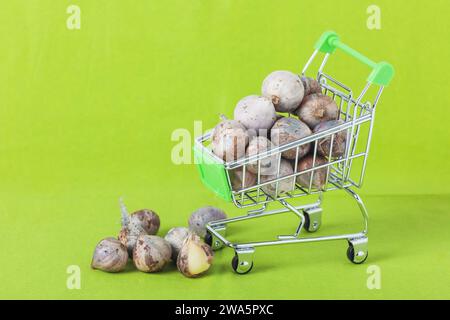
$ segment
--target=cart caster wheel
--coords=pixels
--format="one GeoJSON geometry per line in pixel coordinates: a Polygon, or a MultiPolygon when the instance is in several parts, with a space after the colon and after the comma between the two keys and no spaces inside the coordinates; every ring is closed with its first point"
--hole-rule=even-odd
{"type": "Polygon", "coordinates": [[[363,238],[355,240],[350,240],[349,242],[349,246],[347,250],[347,257],[352,263],[357,264],[361,264],[365,262],[368,256],[367,242],[367,238],[363,238]]]}
{"type": "Polygon", "coordinates": [[[304,226],[305,230],[312,233],[312,232],[316,232],[320,228],[321,224],[322,209],[319,207],[317,208],[313,208],[305,209],[304,212],[305,221],[304,226]]]}
{"type": "Polygon", "coordinates": [[[361,252],[363,251],[358,252],[362,255],[362,259],[361,257],[355,257],[355,252],[353,246],[349,246],[347,250],[347,257],[352,263],[357,264],[361,264],[365,262],[368,256],[368,252],[361,252]]]}
{"type": "Polygon", "coordinates": [[[231,263],[233,270],[237,273],[242,275],[245,274],[249,273],[252,270],[253,266],[253,261],[250,262],[246,261],[240,261],[238,255],[236,254],[233,258],[231,263]]]}
{"type": "Polygon", "coordinates": [[[223,246],[223,242],[221,241],[208,231],[205,236],[204,239],[205,243],[209,245],[213,250],[217,250],[222,248],[223,246]]]}
{"type": "Polygon", "coordinates": [[[204,238],[205,243],[209,245],[210,246],[212,246],[212,240],[213,236],[208,232],[207,232],[204,238]]]}

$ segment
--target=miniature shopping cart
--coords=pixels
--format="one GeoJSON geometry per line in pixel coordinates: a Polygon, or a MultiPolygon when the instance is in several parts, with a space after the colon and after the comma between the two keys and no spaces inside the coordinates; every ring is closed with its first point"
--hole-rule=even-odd
{"type": "Polygon", "coordinates": [[[239,274],[249,273],[253,266],[253,257],[256,247],[333,240],[348,240],[347,258],[355,264],[363,263],[368,257],[368,215],[363,201],[354,190],[362,186],[371,139],[376,108],[384,87],[388,85],[394,74],[393,66],[385,62],[376,63],[344,44],[335,32],[325,32],[315,45],[315,50],[302,71],[303,76],[317,56],[323,56],[316,78],[320,84],[322,93],[333,98],[339,108],[339,119],[343,120],[339,125],[255,155],[227,162],[213,154],[209,146],[211,131],[195,139],[194,154],[201,179],[206,186],[226,201],[231,201],[239,208],[257,207],[245,215],[212,222],[207,225],[207,234],[204,240],[216,250],[225,245],[235,250],[235,255],[232,261],[232,268],[239,274]],[[317,231],[321,225],[322,210],[321,206],[324,193],[333,190],[342,190],[357,202],[363,218],[363,230],[356,233],[310,237],[304,237],[302,231],[313,232],[317,231]],[[293,234],[287,235],[279,235],[273,240],[244,243],[233,243],[226,239],[225,232],[228,224],[250,219],[258,218],[292,211],[300,220],[293,234]],[[323,71],[330,56],[337,48],[369,66],[372,70],[360,95],[355,95],[349,87],[323,71]],[[245,177],[249,164],[257,164],[259,170],[261,162],[275,156],[278,160],[278,174],[280,169],[281,156],[283,152],[292,149],[297,150],[293,174],[263,182],[258,169],[256,185],[248,187],[244,185],[245,177]],[[301,171],[297,166],[300,145],[310,144],[313,157],[312,167],[301,171]],[[344,154],[339,157],[333,157],[333,141],[338,133],[346,133],[346,142],[344,154]],[[325,163],[316,161],[318,145],[324,138],[329,140],[329,154],[325,163]],[[230,178],[230,173],[237,169],[242,170],[242,186],[234,191],[230,178]],[[318,190],[312,183],[314,176],[319,170],[326,171],[326,184],[318,190]],[[278,193],[278,184],[284,179],[292,179],[292,192],[278,193]],[[296,206],[291,204],[291,200],[305,196],[317,198],[315,202],[296,206]],[[308,175],[310,181],[309,185],[299,184],[296,178],[300,175],[308,175]],[[266,193],[263,186],[276,183],[276,193],[266,193]],[[276,201],[282,205],[281,209],[267,210],[268,204],[276,201]]]}

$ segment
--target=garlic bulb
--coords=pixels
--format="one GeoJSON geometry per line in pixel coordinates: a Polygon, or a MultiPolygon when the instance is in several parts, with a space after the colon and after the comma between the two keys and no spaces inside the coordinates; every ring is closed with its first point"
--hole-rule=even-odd
{"type": "Polygon", "coordinates": [[[137,240],[136,245],[133,251],[133,261],[137,269],[143,272],[156,272],[162,270],[165,265],[171,260],[172,250],[170,244],[162,238],[157,236],[151,235],[140,235],[137,240]]]}
{"type": "Polygon", "coordinates": [[[185,240],[189,233],[189,229],[185,227],[175,227],[171,229],[170,229],[164,238],[171,246],[172,250],[172,260],[176,261],[184,241],[185,240]]]}
{"type": "MultiPolygon", "coordinates": [[[[330,151],[332,151],[331,158],[335,158],[340,157],[345,154],[346,146],[346,141],[348,130],[342,130],[332,135],[328,135],[318,141],[317,149],[320,155],[326,157],[330,157],[330,151]],[[334,142],[331,145],[331,140],[334,142]]],[[[342,124],[345,122],[341,119],[339,120],[333,120],[319,123],[314,129],[313,132],[316,133],[342,124]]]]}
{"type": "Polygon", "coordinates": [[[112,237],[101,240],[96,246],[91,264],[92,269],[97,269],[108,272],[119,272],[125,269],[128,259],[128,255],[126,247],[118,240],[112,237]]]}
{"type": "Polygon", "coordinates": [[[262,85],[262,95],[271,99],[271,100],[277,112],[292,112],[297,109],[304,96],[304,87],[302,81],[299,76],[289,71],[280,70],[278,71],[274,71],[265,78],[262,85]]]}
{"type": "MultiPolygon", "coordinates": [[[[327,181],[327,174],[328,172],[326,167],[321,167],[323,168],[313,170],[313,171],[306,173],[299,174],[296,178],[296,182],[300,184],[301,186],[309,188],[310,183],[311,181],[311,187],[320,190],[324,187],[327,181]]],[[[313,155],[307,155],[307,156],[299,160],[297,167],[297,172],[304,171],[313,168],[313,163],[315,167],[324,165],[328,162],[327,159],[319,155],[315,156],[315,160],[313,155]]]]}
{"type": "Polygon", "coordinates": [[[184,242],[177,259],[177,265],[178,269],[181,273],[187,277],[198,277],[208,271],[213,261],[214,254],[210,246],[209,246],[201,240],[199,236],[194,233],[190,233],[184,242]]]}
{"type": "Polygon", "coordinates": [[[211,206],[207,206],[198,209],[191,214],[188,221],[189,229],[194,232],[201,237],[205,237],[206,233],[206,224],[210,222],[220,220],[228,218],[227,217],[224,211],[218,208],[211,206]]]}
{"type": "Polygon", "coordinates": [[[160,227],[160,219],[157,213],[152,210],[146,209],[136,211],[130,215],[130,223],[138,225],[147,233],[145,234],[153,235],[157,234],[160,227]]]}
{"type": "Polygon", "coordinates": [[[339,115],[339,109],[335,101],[330,97],[320,93],[315,94],[311,94],[305,97],[302,102],[299,108],[295,112],[302,122],[306,123],[311,129],[318,125],[320,122],[332,120],[337,120],[339,115]]]}
{"type": "Polygon", "coordinates": [[[303,76],[301,78],[304,88],[304,97],[309,96],[307,95],[318,93],[322,93],[321,87],[318,81],[312,78],[307,77],[303,76]]]}
{"type": "Polygon", "coordinates": [[[245,150],[249,140],[247,129],[239,121],[227,119],[223,116],[221,121],[214,129],[211,139],[211,145],[213,153],[225,161],[230,161],[238,159],[245,155],[245,150]]]}
{"type": "Polygon", "coordinates": [[[238,102],[234,110],[234,119],[240,123],[248,130],[254,132],[258,132],[261,130],[269,130],[273,124],[276,120],[277,116],[274,106],[270,98],[261,96],[254,95],[250,95],[243,98],[238,102]]]}
{"type": "Polygon", "coordinates": [[[157,233],[159,229],[160,225],[160,220],[158,215],[154,211],[146,209],[140,210],[133,213],[130,216],[123,202],[120,198],[120,203],[122,218],[122,227],[118,236],[118,239],[127,247],[129,255],[131,256],[136,243],[138,237],[143,234],[148,234],[153,235],[157,233]]]}
{"type": "MultiPolygon", "coordinates": [[[[262,187],[262,190],[267,193],[273,197],[277,197],[281,194],[288,192],[293,191],[294,187],[294,182],[296,178],[294,177],[282,179],[277,182],[273,182],[262,187]]],[[[291,163],[287,160],[281,158],[280,166],[280,170],[278,174],[267,176],[261,176],[261,182],[263,183],[280,178],[285,176],[292,175],[294,172],[291,163]]]]}

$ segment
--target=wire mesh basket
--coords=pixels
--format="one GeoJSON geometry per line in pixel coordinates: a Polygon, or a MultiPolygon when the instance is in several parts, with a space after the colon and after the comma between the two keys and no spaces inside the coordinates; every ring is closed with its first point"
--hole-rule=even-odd
{"type": "Polygon", "coordinates": [[[207,235],[205,239],[216,250],[225,245],[235,250],[232,266],[237,273],[243,274],[252,270],[255,247],[281,244],[343,239],[348,241],[347,257],[354,263],[360,264],[366,260],[368,253],[367,245],[368,217],[364,203],[354,190],[361,188],[364,178],[374,122],[376,107],[384,88],[388,85],[394,74],[392,66],[385,62],[376,63],[344,44],[335,32],[325,32],[315,45],[315,50],[302,71],[303,77],[319,54],[324,55],[315,78],[320,85],[322,93],[333,99],[339,108],[337,125],[314,133],[301,139],[277,146],[261,153],[231,161],[224,161],[213,153],[209,144],[212,132],[207,133],[195,139],[194,156],[203,183],[211,190],[226,201],[231,201],[239,208],[259,207],[250,211],[246,215],[213,222],[207,225],[207,235]],[[344,190],[356,200],[363,215],[364,229],[359,233],[313,237],[302,237],[301,233],[303,229],[310,232],[316,232],[321,225],[323,194],[334,190],[344,190]],[[274,240],[246,243],[232,243],[225,238],[226,224],[291,211],[301,219],[292,235],[278,235],[274,240]],[[337,48],[373,68],[361,93],[355,96],[352,89],[325,72],[324,69],[330,56],[337,48]],[[292,174],[282,175],[280,171],[283,154],[288,151],[295,154],[292,174]],[[312,203],[294,206],[290,203],[292,199],[317,194],[318,200],[312,203]],[[311,151],[308,165],[298,165],[300,158],[300,149],[307,145],[311,151]],[[249,167],[257,168],[255,184],[246,185],[246,176],[249,172],[249,167]],[[274,168],[274,173],[270,179],[261,174],[261,168],[268,165],[274,168]],[[272,202],[281,203],[283,209],[267,210],[267,205],[272,202]],[[232,182],[231,176],[237,172],[241,175],[241,185],[232,182]],[[375,94],[371,100],[368,96],[368,90],[375,88],[375,94]],[[320,177],[325,182],[318,185],[315,178],[320,177]]]}

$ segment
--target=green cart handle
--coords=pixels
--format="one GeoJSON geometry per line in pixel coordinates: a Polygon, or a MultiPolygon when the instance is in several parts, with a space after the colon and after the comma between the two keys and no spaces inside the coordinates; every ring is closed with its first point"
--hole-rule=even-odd
{"type": "Polygon", "coordinates": [[[330,54],[334,52],[338,48],[351,56],[364,63],[373,69],[367,80],[368,82],[382,86],[387,86],[393,78],[394,74],[394,69],[392,65],[384,61],[377,63],[368,58],[345,44],[341,42],[339,36],[334,31],[328,31],[323,33],[315,45],[315,49],[321,52],[330,54]]]}

